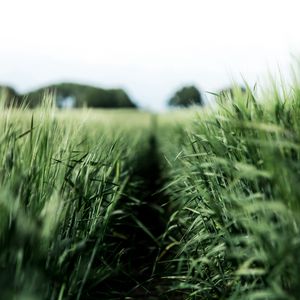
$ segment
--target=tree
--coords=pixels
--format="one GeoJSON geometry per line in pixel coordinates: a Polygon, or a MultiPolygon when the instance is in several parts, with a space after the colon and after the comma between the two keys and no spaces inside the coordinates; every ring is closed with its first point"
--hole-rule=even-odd
{"type": "Polygon", "coordinates": [[[187,107],[191,105],[201,105],[201,107],[204,103],[200,92],[195,86],[186,86],[188,87],[184,87],[176,92],[174,96],[169,100],[168,104],[171,106],[178,106],[187,107]]]}
{"type": "Polygon", "coordinates": [[[27,94],[23,95],[27,102],[29,107],[34,107],[40,105],[44,94],[48,92],[52,93],[56,96],[55,100],[58,107],[66,107],[66,104],[71,105],[74,107],[82,107],[84,106],[98,108],[136,108],[136,106],[131,100],[124,90],[120,89],[104,89],[92,86],[73,83],[62,83],[58,84],[55,84],[38,89],[27,94]]]}

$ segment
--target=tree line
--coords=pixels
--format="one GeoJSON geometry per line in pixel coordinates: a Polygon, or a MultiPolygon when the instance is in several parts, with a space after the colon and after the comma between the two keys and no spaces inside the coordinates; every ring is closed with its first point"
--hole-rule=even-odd
{"type": "Polygon", "coordinates": [[[1,98],[5,99],[7,105],[19,106],[24,105],[28,106],[30,109],[40,105],[43,100],[45,94],[53,94],[57,107],[63,108],[64,107],[72,107],[77,108],[82,107],[105,108],[137,108],[136,104],[134,103],[123,89],[104,89],[92,86],[72,83],[62,83],[50,85],[24,94],[19,94],[12,88],[8,86],[0,86],[0,94],[1,98]]]}
{"type": "MultiPolygon", "coordinates": [[[[123,89],[105,89],[88,85],[85,85],[73,83],[61,83],[47,86],[27,93],[21,94],[17,93],[12,87],[6,86],[0,86],[0,99],[4,101],[7,106],[19,106],[24,105],[30,108],[33,108],[40,105],[43,99],[45,94],[53,94],[57,107],[62,108],[77,108],[81,107],[102,108],[137,108],[137,106],[123,89]]],[[[193,105],[203,106],[204,102],[202,94],[197,87],[192,85],[183,87],[175,92],[173,96],[168,101],[168,106],[185,107],[193,105]]],[[[245,92],[244,87],[230,87],[219,91],[218,95],[227,96],[232,96],[235,90],[238,89],[243,92],[245,92]]]]}

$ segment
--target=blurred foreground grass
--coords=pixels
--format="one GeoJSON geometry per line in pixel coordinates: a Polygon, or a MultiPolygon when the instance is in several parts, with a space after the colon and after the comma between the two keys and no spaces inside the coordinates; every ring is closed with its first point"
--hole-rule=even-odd
{"type": "Polygon", "coordinates": [[[0,299],[86,299],[87,293],[91,286],[104,280],[119,267],[118,258],[123,253],[118,253],[108,237],[114,234],[114,227],[109,220],[117,213],[114,222],[120,222],[124,216],[121,210],[115,209],[131,175],[137,149],[143,149],[147,139],[150,116],[142,113],[138,115],[129,111],[123,112],[97,111],[59,112],[46,103],[43,108],[34,110],[22,110],[6,109],[1,111],[0,126],[0,158],[1,162],[0,181],[0,299]]]}

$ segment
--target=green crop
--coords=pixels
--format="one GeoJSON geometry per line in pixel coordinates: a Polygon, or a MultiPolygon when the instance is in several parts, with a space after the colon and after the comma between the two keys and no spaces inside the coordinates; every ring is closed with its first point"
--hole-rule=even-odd
{"type": "Polygon", "coordinates": [[[45,95],[42,107],[33,109],[0,107],[0,299],[236,299],[299,299],[300,265],[300,201],[300,90],[296,82],[291,88],[273,88],[260,96],[248,87],[245,92],[240,89],[217,96],[218,105],[210,109],[187,109],[152,115],[148,113],[129,110],[91,110],[85,109],[64,111],[53,108],[50,95],[45,95]]]}
{"type": "Polygon", "coordinates": [[[288,93],[275,90],[268,101],[258,101],[249,87],[246,93],[237,93],[231,96],[222,95],[217,110],[211,113],[200,115],[186,131],[181,133],[181,140],[177,133],[178,148],[176,158],[173,148],[162,138],[168,163],[169,182],[166,187],[173,211],[165,236],[166,248],[169,253],[162,262],[168,267],[165,277],[170,280],[170,290],[175,290],[186,299],[299,299],[300,265],[299,254],[300,246],[299,232],[300,224],[300,207],[299,196],[300,166],[299,162],[300,152],[300,91],[295,87],[288,93]]]}
{"type": "MultiPolygon", "coordinates": [[[[113,216],[115,224],[125,216],[119,209],[117,216],[116,207],[131,175],[134,156],[139,143],[143,143],[145,131],[132,125],[122,126],[122,113],[115,123],[106,113],[89,112],[73,113],[60,113],[46,104],[43,108],[32,111],[25,109],[18,110],[6,109],[1,112],[0,129],[0,158],[1,162],[0,177],[0,272],[1,299],[63,299],[68,298],[77,299],[86,298],[86,294],[92,286],[105,280],[120,267],[118,258],[121,254],[108,237],[115,233],[111,220],[113,216]],[[110,131],[106,126],[111,122],[110,131]]],[[[130,116],[131,112],[125,112],[126,117],[130,116]]]]}

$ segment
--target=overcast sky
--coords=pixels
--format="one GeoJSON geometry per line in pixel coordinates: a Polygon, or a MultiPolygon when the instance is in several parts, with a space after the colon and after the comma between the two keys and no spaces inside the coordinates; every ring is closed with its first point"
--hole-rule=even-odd
{"type": "Polygon", "coordinates": [[[104,87],[123,87],[136,102],[145,107],[160,109],[177,88],[186,84],[195,84],[204,91],[215,91],[231,83],[233,78],[240,81],[243,75],[252,85],[269,71],[274,72],[279,65],[283,73],[287,72],[291,59],[291,54],[298,55],[300,48],[300,0],[180,0],[77,0],[0,0],[0,83],[10,84],[22,92],[42,85],[60,81],[76,81],[104,87]]]}

